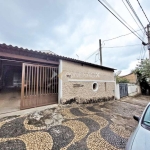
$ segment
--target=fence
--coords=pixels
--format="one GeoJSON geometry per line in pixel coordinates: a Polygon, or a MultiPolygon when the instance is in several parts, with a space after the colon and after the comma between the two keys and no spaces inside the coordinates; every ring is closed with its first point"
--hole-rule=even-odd
{"type": "MultiPolygon", "coordinates": [[[[128,93],[128,97],[129,96],[134,96],[141,93],[140,86],[139,86],[135,84],[127,84],[128,93]]],[[[116,83],[115,94],[116,99],[119,99],[125,96],[127,96],[127,95],[122,96],[122,90],[124,89],[120,88],[120,86],[121,85],[117,84],[116,83]]]]}

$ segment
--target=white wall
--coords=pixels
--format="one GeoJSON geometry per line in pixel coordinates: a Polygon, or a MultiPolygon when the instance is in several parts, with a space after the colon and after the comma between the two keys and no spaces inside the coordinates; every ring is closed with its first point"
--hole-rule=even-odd
{"type": "Polygon", "coordinates": [[[115,89],[115,97],[116,99],[120,99],[120,95],[119,84],[116,84],[115,89]]]}
{"type": "Polygon", "coordinates": [[[138,85],[132,84],[128,84],[128,95],[130,96],[134,96],[141,93],[140,88],[138,85]]]}
{"type": "Polygon", "coordinates": [[[58,72],[59,76],[58,75],[59,79],[58,90],[58,103],[59,105],[62,97],[62,76],[61,78],[62,70],[62,60],[60,60],[59,63],[59,68],[58,72]]]}
{"type": "MultiPolygon", "coordinates": [[[[140,86],[139,86],[135,84],[128,84],[128,96],[134,96],[138,94],[141,94],[140,86]]],[[[116,84],[115,89],[115,97],[116,99],[120,99],[120,95],[119,84],[116,84]]]]}

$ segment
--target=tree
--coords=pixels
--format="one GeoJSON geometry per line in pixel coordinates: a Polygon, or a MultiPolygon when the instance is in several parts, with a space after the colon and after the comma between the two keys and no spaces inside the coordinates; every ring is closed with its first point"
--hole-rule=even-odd
{"type": "Polygon", "coordinates": [[[116,82],[119,83],[129,83],[129,80],[125,78],[122,78],[118,76],[116,78],[116,82]]]}
{"type": "Polygon", "coordinates": [[[133,71],[136,75],[137,73],[137,78],[140,84],[142,94],[147,94],[149,93],[150,95],[150,62],[147,58],[146,60],[142,61],[140,65],[136,66],[138,67],[133,71]]]}
{"type": "Polygon", "coordinates": [[[139,82],[143,80],[144,79],[146,79],[147,82],[150,83],[150,60],[146,59],[146,60],[141,61],[141,64],[137,66],[137,67],[134,72],[135,74],[139,75],[139,79],[138,77],[139,82]]]}

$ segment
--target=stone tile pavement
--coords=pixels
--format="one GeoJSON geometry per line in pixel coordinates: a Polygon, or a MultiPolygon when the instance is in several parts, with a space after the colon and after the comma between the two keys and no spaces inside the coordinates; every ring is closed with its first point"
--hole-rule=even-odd
{"type": "Polygon", "coordinates": [[[131,133],[135,129],[137,122],[133,120],[132,116],[136,115],[140,116],[144,108],[150,101],[150,97],[142,96],[137,97],[127,97],[120,100],[111,101],[91,104],[86,104],[78,105],[76,104],[61,106],[55,109],[48,109],[28,115],[18,116],[13,116],[7,117],[0,119],[0,150],[52,150],[89,150],[87,149],[96,150],[111,150],[124,149],[127,141],[131,133]]]}

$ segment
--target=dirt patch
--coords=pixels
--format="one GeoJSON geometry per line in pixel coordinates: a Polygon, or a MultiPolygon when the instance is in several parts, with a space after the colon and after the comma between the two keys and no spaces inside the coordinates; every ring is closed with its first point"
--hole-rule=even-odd
{"type": "Polygon", "coordinates": [[[58,106],[57,108],[47,109],[46,110],[37,112],[37,111],[33,113],[28,116],[27,115],[28,124],[30,125],[34,125],[35,127],[50,126],[61,125],[63,120],[64,120],[64,119],[61,113],[60,114],[60,109],[58,106]]]}
{"type": "Polygon", "coordinates": [[[129,132],[133,132],[138,123],[131,117],[127,117],[118,115],[113,115],[113,117],[111,119],[112,122],[118,125],[120,125],[124,127],[125,129],[131,131],[129,132]]]}

